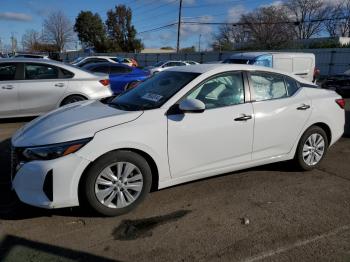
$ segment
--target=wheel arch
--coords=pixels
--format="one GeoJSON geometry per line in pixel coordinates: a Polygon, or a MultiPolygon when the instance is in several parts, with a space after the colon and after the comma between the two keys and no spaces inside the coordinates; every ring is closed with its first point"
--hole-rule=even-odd
{"type": "Polygon", "coordinates": [[[319,122],[315,123],[306,129],[305,131],[309,129],[309,128],[313,126],[317,126],[323,129],[325,132],[327,136],[328,144],[330,145],[332,141],[332,132],[330,128],[326,123],[322,122],[319,122]]]}
{"type": "Polygon", "coordinates": [[[60,101],[58,103],[57,107],[60,107],[65,99],[66,99],[72,96],[80,96],[86,99],[87,100],[91,99],[85,94],[81,94],[83,93],[75,92],[77,93],[73,93],[65,94],[65,95],[61,97],[60,101]]]}
{"type": "Polygon", "coordinates": [[[151,192],[158,190],[159,180],[159,170],[157,165],[153,158],[147,153],[144,151],[137,149],[133,148],[129,148],[125,147],[127,148],[120,148],[113,150],[107,152],[97,158],[93,161],[89,163],[80,177],[78,185],[78,198],[80,203],[83,198],[82,189],[82,187],[83,183],[86,176],[86,174],[91,167],[95,162],[96,161],[107,154],[118,151],[129,151],[138,154],[144,158],[150,166],[152,175],[152,179],[151,192]]]}

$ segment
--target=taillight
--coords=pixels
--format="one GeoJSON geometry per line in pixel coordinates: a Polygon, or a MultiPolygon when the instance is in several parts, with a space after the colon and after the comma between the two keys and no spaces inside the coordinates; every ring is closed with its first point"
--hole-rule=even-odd
{"type": "Polygon", "coordinates": [[[104,86],[108,86],[110,82],[109,79],[105,79],[98,81],[104,86]]]}
{"type": "Polygon", "coordinates": [[[343,109],[344,109],[346,104],[345,99],[336,99],[335,102],[343,109]]]}

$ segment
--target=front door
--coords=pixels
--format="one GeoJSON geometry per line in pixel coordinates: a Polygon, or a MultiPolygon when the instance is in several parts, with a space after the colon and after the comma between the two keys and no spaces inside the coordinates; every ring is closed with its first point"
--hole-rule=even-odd
{"type": "Polygon", "coordinates": [[[251,103],[245,103],[245,95],[243,76],[241,72],[231,72],[212,77],[194,89],[183,99],[190,98],[194,98],[202,101],[206,106],[205,112],[199,113],[190,113],[171,115],[168,116],[168,151],[171,174],[173,178],[184,176],[214,174],[221,170],[225,172],[237,164],[251,160],[254,117],[251,103]]]}

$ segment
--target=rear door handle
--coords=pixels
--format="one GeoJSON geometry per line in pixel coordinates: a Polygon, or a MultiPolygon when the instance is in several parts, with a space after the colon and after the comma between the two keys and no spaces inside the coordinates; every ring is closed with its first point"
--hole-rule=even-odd
{"type": "Polygon", "coordinates": [[[234,119],[234,121],[246,121],[252,119],[252,116],[251,115],[247,115],[243,114],[242,116],[234,119]]]}
{"type": "Polygon", "coordinates": [[[310,105],[303,104],[302,106],[297,107],[297,110],[306,110],[310,108],[310,105]]]}
{"type": "Polygon", "coordinates": [[[54,85],[57,87],[64,87],[64,83],[58,83],[54,85]]]}
{"type": "Polygon", "coordinates": [[[11,85],[5,85],[7,86],[2,86],[2,89],[9,90],[13,89],[15,87],[11,85]]]}

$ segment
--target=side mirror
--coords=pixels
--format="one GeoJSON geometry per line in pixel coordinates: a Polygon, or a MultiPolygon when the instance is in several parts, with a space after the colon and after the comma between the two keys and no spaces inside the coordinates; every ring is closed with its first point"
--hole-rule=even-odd
{"type": "Polygon", "coordinates": [[[200,113],[204,112],[205,108],[205,104],[201,101],[197,99],[186,99],[179,103],[179,109],[184,113],[200,113]]]}

